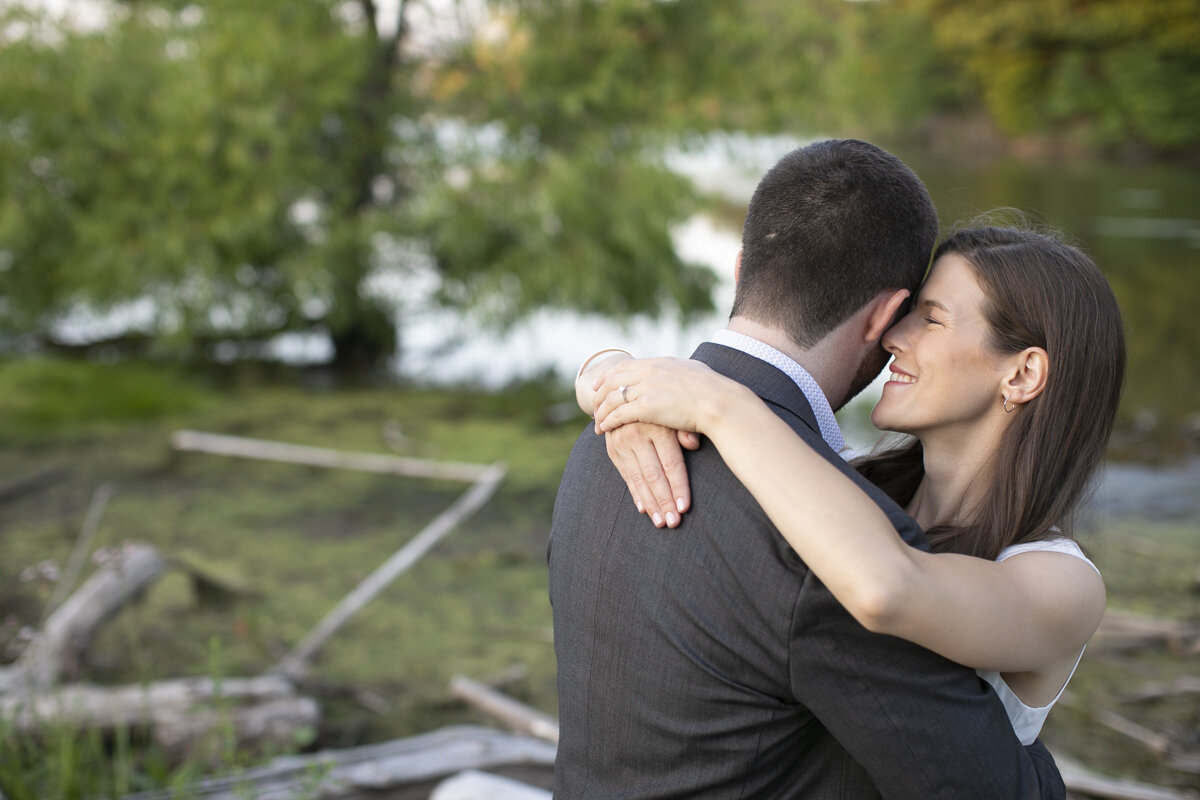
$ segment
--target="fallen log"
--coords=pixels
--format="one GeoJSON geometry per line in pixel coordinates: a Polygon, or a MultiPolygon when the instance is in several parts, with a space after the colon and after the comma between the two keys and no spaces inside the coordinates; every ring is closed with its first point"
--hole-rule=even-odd
{"type": "Polygon", "coordinates": [[[107,736],[119,730],[145,730],[172,764],[188,760],[217,766],[232,746],[239,753],[278,753],[312,741],[320,716],[319,706],[310,698],[297,696],[291,683],[279,675],[244,679],[185,678],[138,685],[106,687],[78,683],[48,692],[0,696],[0,719],[20,733],[35,736],[50,729],[96,730],[107,736]]]}
{"type": "Polygon", "coordinates": [[[430,795],[428,800],[551,800],[552,792],[513,780],[474,770],[466,770],[438,784],[430,795]]]}
{"type": "Polygon", "coordinates": [[[1148,684],[1122,697],[1122,702],[1142,702],[1190,694],[1200,694],[1200,678],[1192,676],[1182,676],[1170,682],[1148,684]]]}
{"type": "Polygon", "coordinates": [[[166,567],[166,562],[155,548],[145,545],[129,545],[115,560],[96,571],[85,583],[48,617],[41,631],[18,660],[15,667],[0,678],[0,691],[46,691],[65,673],[74,674],[78,673],[79,661],[98,628],[108,619],[160,577],[166,567]]]}
{"type": "Polygon", "coordinates": [[[285,752],[307,744],[314,739],[320,719],[319,706],[312,698],[288,695],[248,705],[233,705],[227,699],[216,705],[178,709],[158,708],[152,712],[151,732],[153,740],[172,763],[205,763],[215,768],[225,762],[230,748],[241,755],[285,752]]]}
{"type": "Polygon", "coordinates": [[[52,466],[40,470],[30,475],[8,481],[0,485],[0,503],[14,500],[26,495],[34,493],[64,479],[69,473],[65,468],[58,466],[52,466]]]}
{"type": "Polygon", "coordinates": [[[203,677],[175,679],[143,684],[108,687],[79,683],[44,692],[0,696],[0,717],[21,732],[35,732],[48,725],[64,725],[80,728],[97,728],[104,732],[151,725],[156,714],[186,714],[189,710],[219,702],[255,703],[295,697],[295,688],[286,678],[279,676],[262,676],[253,678],[229,678],[218,681],[203,677]]]}
{"type": "Polygon", "coordinates": [[[1192,753],[1190,754],[1181,754],[1168,756],[1165,762],[1167,766],[1175,770],[1192,774],[1200,775],[1200,753],[1192,753]]]}
{"type": "Polygon", "coordinates": [[[420,558],[453,528],[480,508],[492,497],[506,473],[506,468],[498,463],[487,468],[482,476],[451,506],[368,576],[349,594],[283,659],[272,670],[294,678],[302,677],[307,670],[309,661],[326,640],[349,619],[420,558]]]}
{"type": "Polygon", "coordinates": [[[206,453],[258,460],[265,460],[319,467],[347,469],[382,474],[475,482],[488,475],[492,466],[466,463],[436,461],[382,454],[346,451],[227,435],[184,430],[172,434],[171,445],[174,450],[206,453]]]}
{"type": "Polygon", "coordinates": [[[1054,753],[1054,757],[1069,792],[1103,800],[1200,800],[1200,794],[1191,791],[1166,788],[1129,780],[1111,778],[1092,771],[1076,761],[1054,753]]]}
{"type": "Polygon", "coordinates": [[[457,726],[444,728],[422,735],[369,746],[277,758],[260,767],[243,770],[233,775],[205,779],[189,785],[128,795],[122,800],[168,800],[181,796],[203,800],[242,800],[247,796],[267,800],[299,800],[303,798],[320,797],[326,800],[361,796],[427,781],[434,781],[471,769],[477,770],[526,765],[552,770],[556,747],[543,741],[478,727],[457,726]]]}
{"type": "Polygon", "coordinates": [[[1169,736],[1151,730],[1110,710],[1100,709],[1093,714],[1093,719],[1103,726],[1125,737],[1142,745],[1151,752],[1160,757],[1166,754],[1172,745],[1169,736]]]}
{"type": "Polygon", "coordinates": [[[1192,654],[1200,652],[1200,622],[1178,620],[1154,617],[1110,608],[1106,611],[1099,628],[1089,644],[1089,649],[1113,652],[1141,649],[1152,646],[1164,645],[1174,651],[1192,654]]]}
{"type": "Polygon", "coordinates": [[[495,717],[513,731],[533,736],[554,743],[558,742],[559,726],[556,720],[503,693],[461,675],[457,675],[452,678],[450,685],[451,693],[468,704],[495,717]]]}

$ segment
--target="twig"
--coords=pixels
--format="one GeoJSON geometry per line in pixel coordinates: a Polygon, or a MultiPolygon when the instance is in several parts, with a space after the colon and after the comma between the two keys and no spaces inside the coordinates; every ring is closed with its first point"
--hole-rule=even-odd
{"type": "Polygon", "coordinates": [[[515,732],[527,734],[557,744],[559,736],[559,726],[556,720],[524,704],[509,696],[463,676],[457,675],[452,678],[450,686],[452,694],[467,703],[497,718],[515,732]]]}
{"type": "Polygon", "coordinates": [[[116,491],[115,484],[105,483],[95,489],[74,549],[70,556],[61,578],[47,604],[46,615],[50,614],[63,602],[73,589],[84,564],[107,504],[116,491]]]}
{"type": "Polygon", "coordinates": [[[1076,761],[1055,753],[1054,758],[1060,770],[1067,788],[1071,792],[1108,800],[1200,800],[1200,795],[1190,791],[1170,789],[1128,780],[1111,778],[1092,771],[1076,761]]]}
{"type": "Polygon", "coordinates": [[[1122,702],[1142,702],[1187,694],[1200,694],[1200,678],[1193,676],[1181,676],[1170,682],[1148,684],[1122,698],[1122,702]]]}
{"type": "Polygon", "coordinates": [[[41,470],[31,475],[9,481],[0,485],[0,502],[5,502],[37,491],[63,479],[67,474],[67,470],[59,466],[52,466],[41,470]]]}
{"type": "Polygon", "coordinates": [[[1190,653],[1200,650],[1200,623],[1155,617],[1110,608],[1106,612],[1089,648],[1103,652],[1137,649],[1154,644],[1164,643],[1174,650],[1190,653]]]}
{"type": "Polygon", "coordinates": [[[383,454],[345,451],[218,434],[181,430],[171,436],[171,445],[175,450],[197,452],[258,460],[264,460],[331,468],[338,468],[383,474],[467,481],[477,481],[490,474],[491,466],[463,463],[434,461],[383,454]]]}
{"type": "Polygon", "coordinates": [[[1164,755],[1170,747],[1170,737],[1155,732],[1116,713],[1108,710],[1098,710],[1093,717],[1097,722],[1111,730],[1143,745],[1152,752],[1160,756],[1164,755]]]}
{"type": "Polygon", "coordinates": [[[307,670],[307,662],[332,634],[396,578],[403,573],[454,527],[485,504],[495,492],[506,473],[506,468],[500,463],[489,466],[485,473],[458,500],[366,578],[349,594],[272,670],[297,679],[307,670]]]}

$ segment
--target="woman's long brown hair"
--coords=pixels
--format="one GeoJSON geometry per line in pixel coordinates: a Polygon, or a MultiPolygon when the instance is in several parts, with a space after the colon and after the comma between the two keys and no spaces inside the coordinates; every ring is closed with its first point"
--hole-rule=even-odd
{"type": "MultiPolygon", "coordinates": [[[[971,520],[934,525],[927,532],[933,552],[953,552],[993,559],[1008,545],[1073,534],[1075,515],[1103,461],[1123,387],[1126,357],[1123,327],[1117,302],[1103,274],[1087,256],[1052,235],[1014,228],[982,227],[960,230],[937,247],[933,260],[947,254],[959,254],[970,266],[985,296],[983,312],[990,328],[988,346],[1000,353],[1016,353],[1032,346],[1045,349],[1050,359],[1046,387],[1039,396],[1019,407],[996,452],[991,487],[971,520]]],[[[916,442],[855,461],[856,468],[903,506],[910,502],[924,475],[921,442],[916,442]]]]}

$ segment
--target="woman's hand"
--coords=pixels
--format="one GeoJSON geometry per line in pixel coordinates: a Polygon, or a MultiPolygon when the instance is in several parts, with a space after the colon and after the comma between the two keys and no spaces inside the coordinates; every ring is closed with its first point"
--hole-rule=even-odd
{"type": "Polygon", "coordinates": [[[711,435],[713,426],[720,424],[721,412],[730,403],[745,402],[754,395],[743,386],[716,373],[700,362],[686,359],[657,358],[626,360],[613,367],[594,385],[595,420],[597,433],[606,433],[633,422],[649,422],[683,431],[692,431],[711,435]]]}
{"type": "Polygon", "coordinates": [[[690,491],[682,448],[694,450],[699,447],[699,437],[695,433],[676,430],[651,423],[631,423],[605,434],[607,451],[612,461],[625,481],[639,512],[646,513],[656,527],[675,527],[681,522],[681,516],[690,506],[690,491]]]}
{"type": "Polygon", "coordinates": [[[691,498],[682,449],[698,449],[700,442],[696,429],[705,430],[704,416],[720,406],[720,399],[739,391],[749,394],[742,386],[717,374],[699,362],[682,359],[623,360],[597,378],[593,386],[596,391],[591,401],[596,410],[596,431],[606,435],[606,444],[610,457],[625,481],[640,511],[648,514],[656,527],[676,527],[690,504],[691,498]],[[705,402],[715,397],[717,402],[705,402]]]}

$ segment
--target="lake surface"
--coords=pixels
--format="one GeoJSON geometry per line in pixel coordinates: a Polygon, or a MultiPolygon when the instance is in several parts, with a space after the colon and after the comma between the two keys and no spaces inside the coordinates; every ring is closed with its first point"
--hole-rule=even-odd
{"type": "MultiPolygon", "coordinates": [[[[1148,463],[1188,461],[1200,450],[1200,169],[1179,165],[1082,163],[954,162],[898,153],[925,180],[945,226],[997,207],[1014,207],[1059,230],[1093,256],[1111,282],[1125,316],[1129,354],[1127,385],[1112,449],[1115,459],[1148,463]]],[[[686,355],[714,330],[723,327],[732,296],[732,266],[739,244],[741,218],[720,220],[701,215],[674,232],[678,249],[685,259],[710,265],[721,279],[714,298],[720,313],[684,325],[677,318],[635,319],[621,323],[570,313],[542,312],[502,334],[482,329],[460,314],[430,309],[423,299],[433,284],[411,281],[381,289],[401,300],[401,342],[404,354],[395,369],[406,378],[437,383],[463,382],[494,386],[551,373],[570,378],[581,358],[602,346],[619,345],[645,355],[686,355]]],[[[735,139],[697,154],[674,156],[671,163],[706,191],[718,192],[737,205],[746,203],[761,173],[797,142],[778,139],[735,139]]],[[[879,382],[840,413],[852,444],[866,447],[876,438],[864,418],[878,396],[879,382]]]]}

